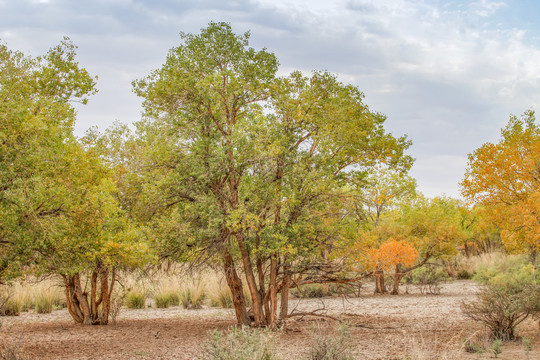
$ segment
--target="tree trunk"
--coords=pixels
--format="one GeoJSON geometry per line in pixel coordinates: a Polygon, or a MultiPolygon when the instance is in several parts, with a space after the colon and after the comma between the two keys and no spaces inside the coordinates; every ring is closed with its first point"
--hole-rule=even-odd
{"type": "Polygon", "coordinates": [[[250,256],[245,246],[242,232],[236,232],[235,235],[242,259],[243,267],[248,286],[252,300],[252,309],[253,313],[254,321],[256,327],[266,325],[266,321],[264,314],[262,300],[258,291],[254,273],[253,268],[251,262],[250,256]]]}
{"type": "Polygon", "coordinates": [[[398,295],[399,293],[399,287],[402,277],[403,279],[404,273],[401,272],[400,269],[399,265],[396,265],[394,277],[393,286],[392,290],[390,294],[393,295],[398,295]]]}
{"type": "Polygon", "coordinates": [[[376,270],[374,275],[375,277],[375,287],[374,294],[383,294],[387,293],[386,286],[385,288],[384,271],[382,270],[376,270]]]}
{"type": "Polygon", "coordinates": [[[238,324],[243,325],[250,325],[251,321],[247,313],[246,304],[244,296],[242,283],[236,271],[233,259],[226,244],[225,244],[223,252],[223,264],[225,276],[228,285],[231,291],[233,298],[233,303],[238,324]]]}
{"type": "Polygon", "coordinates": [[[291,282],[290,266],[285,264],[284,263],[283,270],[283,279],[281,291],[281,306],[279,319],[278,323],[282,324],[286,320],[288,316],[288,309],[289,293],[291,282]]]}
{"type": "Polygon", "coordinates": [[[81,277],[79,273],[72,275],[62,275],[64,282],[67,307],[70,314],[75,322],[83,324],[102,325],[107,325],[109,317],[112,292],[115,280],[115,269],[112,270],[112,278],[109,286],[109,269],[98,263],[91,276],[90,285],[90,294],[83,292],[81,284],[81,277]],[[98,290],[98,282],[99,284],[99,299],[97,298],[98,290]]]}

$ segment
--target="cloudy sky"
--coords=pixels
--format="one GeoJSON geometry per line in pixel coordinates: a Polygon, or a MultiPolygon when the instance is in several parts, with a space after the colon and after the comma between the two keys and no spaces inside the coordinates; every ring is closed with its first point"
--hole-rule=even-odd
{"type": "Polygon", "coordinates": [[[534,0],[287,0],[85,0],[0,0],[0,40],[9,47],[33,56],[41,55],[67,35],[79,46],[79,62],[94,75],[98,75],[98,93],[87,106],[80,108],[76,132],[80,135],[94,124],[103,129],[116,120],[129,123],[140,118],[140,101],[131,91],[131,81],[147,75],[162,64],[169,48],[179,45],[179,32],[197,32],[211,21],[228,21],[237,33],[251,30],[251,45],[256,48],[265,47],[277,54],[283,74],[297,69],[309,72],[315,69],[337,73],[342,81],[358,86],[366,95],[366,102],[371,108],[388,116],[387,129],[396,135],[406,134],[414,141],[410,152],[417,160],[410,174],[418,180],[420,191],[429,196],[446,195],[459,196],[458,184],[464,173],[468,154],[487,141],[496,141],[510,114],[520,114],[529,108],[538,109],[540,99],[540,4],[534,0]]]}

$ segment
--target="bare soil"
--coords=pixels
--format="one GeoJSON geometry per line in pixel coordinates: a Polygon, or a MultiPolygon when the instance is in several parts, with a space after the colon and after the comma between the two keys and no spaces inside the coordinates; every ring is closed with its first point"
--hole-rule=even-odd
{"type": "MultiPolygon", "coordinates": [[[[288,322],[286,328],[276,334],[277,353],[288,360],[304,358],[316,332],[331,333],[338,323],[330,317],[339,317],[348,322],[359,359],[486,359],[495,357],[492,353],[470,354],[464,351],[462,345],[464,340],[471,337],[483,339],[485,331],[480,325],[465,318],[460,309],[461,302],[473,299],[477,287],[469,281],[456,281],[443,285],[441,295],[422,295],[415,289],[409,289],[410,293],[396,296],[388,295],[372,295],[372,287],[366,285],[361,296],[356,298],[293,299],[290,306],[299,312],[310,312],[316,309],[324,309],[319,312],[329,317],[318,318],[313,316],[295,317],[288,322]]],[[[60,310],[47,314],[24,313],[17,317],[1,317],[0,344],[16,349],[30,359],[204,359],[203,347],[209,332],[215,329],[228,331],[235,323],[233,310],[209,308],[190,310],[174,307],[166,309],[122,310],[116,325],[102,326],[86,326],[74,324],[66,310],[60,310]]],[[[537,324],[529,320],[519,328],[519,334],[532,340],[533,347],[528,359],[540,359],[540,332],[537,324]]],[[[516,341],[504,344],[500,359],[527,359],[521,343],[516,341]]]]}

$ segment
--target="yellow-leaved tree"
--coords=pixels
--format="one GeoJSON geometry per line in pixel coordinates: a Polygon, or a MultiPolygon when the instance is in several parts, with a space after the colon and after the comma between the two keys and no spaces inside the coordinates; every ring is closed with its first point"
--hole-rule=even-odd
{"type": "Polygon", "coordinates": [[[509,122],[501,131],[501,140],[497,143],[486,143],[469,155],[468,165],[464,179],[461,184],[463,196],[472,203],[482,205],[487,208],[490,220],[500,228],[503,243],[509,251],[528,253],[532,262],[534,262],[540,246],[540,130],[533,111],[527,111],[521,117],[511,116],[509,122]]]}

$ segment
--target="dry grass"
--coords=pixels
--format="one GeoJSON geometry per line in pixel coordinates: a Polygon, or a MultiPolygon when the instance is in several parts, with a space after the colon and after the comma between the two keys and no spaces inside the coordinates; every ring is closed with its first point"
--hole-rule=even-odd
{"type": "Polygon", "coordinates": [[[493,252],[491,253],[487,253],[475,256],[467,257],[460,255],[456,258],[456,269],[458,273],[469,274],[469,277],[471,277],[479,270],[483,268],[490,268],[494,267],[499,266],[507,263],[514,264],[521,261],[522,256],[518,255],[510,255],[499,252],[493,252]]]}
{"type": "Polygon", "coordinates": [[[63,289],[59,284],[57,280],[47,279],[38,281],[34,279],[27,279],[29,280],[17,282],[4,289],[4,293],[9,295],[9,301],[21,311],[24,312],[32,310],[38,313],[50,313],[53,309],[57,309],[65,307],[65,295],[63,289]]]}

